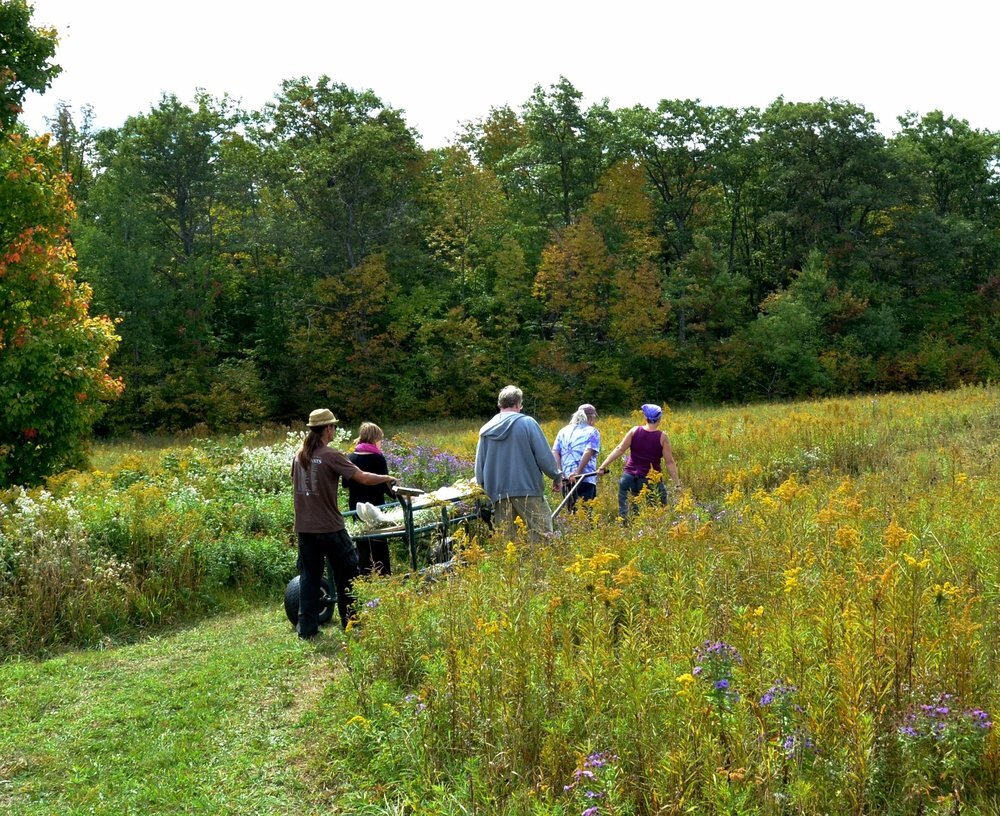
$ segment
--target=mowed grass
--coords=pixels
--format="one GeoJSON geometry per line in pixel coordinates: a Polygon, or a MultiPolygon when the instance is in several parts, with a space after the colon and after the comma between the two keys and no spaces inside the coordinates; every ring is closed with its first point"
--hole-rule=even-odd
{"type": "Polygon", "coordinates": [[[309,645],[299,642],[277,603],[206,619],[195,627],[162,633],[131,646],[75,652],[44,661],[7,662],[0,665],[0,813],[22,816],[65,814],[308,814],[325,812],[308,804],[312,797],[301,770],[313,738],[309,725],[324,686],[338,669],[339,634],[309,645]]]}

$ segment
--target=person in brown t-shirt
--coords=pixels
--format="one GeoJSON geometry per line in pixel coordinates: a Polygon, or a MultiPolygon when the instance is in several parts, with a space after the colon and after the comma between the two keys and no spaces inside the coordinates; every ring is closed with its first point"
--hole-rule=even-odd
{"type": "Polygon", "coordinates": [[[318,409],[311,412],[307,425],[310,429],[292,463],[291,476],[294,492],[294,530],[298,537],[299,569],[299,615],[297,629],[299,638],[308,639],[318,632],[319,619],[320,584],[326,557],[331,561],[341,623],[346,628],[352,600],[351,583],[359,573],[359,557],[336,501],[340,477],[364,484],[390,484],[396,481],[395,477],[361,471],[341,453],[328,447],[337,419],[329,409],[318,409]]]}

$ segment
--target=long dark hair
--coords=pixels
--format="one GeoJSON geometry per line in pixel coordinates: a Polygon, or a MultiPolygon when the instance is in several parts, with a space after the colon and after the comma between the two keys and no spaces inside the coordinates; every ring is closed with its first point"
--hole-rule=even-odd
{"type": "Polygon", "coordinates": [[[310,428],[309,432],[304,439],[301,447],[297,455],[298,462],[302,468],[309,468],[314,452],[324,446],[323,435],[328,425],[321,426],[310,428]]]}

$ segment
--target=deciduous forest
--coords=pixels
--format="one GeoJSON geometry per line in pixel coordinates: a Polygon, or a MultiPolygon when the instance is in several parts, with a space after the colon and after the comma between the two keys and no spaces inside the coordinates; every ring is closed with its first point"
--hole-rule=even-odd
{"type": "Polygon", "coordinates": [[[171,96],[117,130],[90,133],[63,107],[54,120],[55,143],[73,180],[80,215],[72,233],[81,275],[94,289],[94,309],[117,320],[122,341],[112,364],[127,388],[106,419],[108,430],[180,429],[204,422],[214,428],[303,415],[314,404],[331,404],[352,418],[466,415],[490,411],[499,385],[517,381],[541,413],[587,400],[615,407],[642,399],[736,401],[939,387],[996,376],[1000,359],[1000,212],[997,171],[999,139],[938,112],[902,117],[898,134],[887,140],[865,109],[844,100],[776,101],[765,110],[712,108],[691,100],[663,100],[655,109],[581,105],[581,92],[567,79],[536,89],[519,110],[495,109],[484,121],[472,122],[453,146],[423,151],[403,115],[370,92],[303,78],[284,82],[273,104],[260,112],[237,112],[223,100],[201,97],[190,106],[171,96]]]}

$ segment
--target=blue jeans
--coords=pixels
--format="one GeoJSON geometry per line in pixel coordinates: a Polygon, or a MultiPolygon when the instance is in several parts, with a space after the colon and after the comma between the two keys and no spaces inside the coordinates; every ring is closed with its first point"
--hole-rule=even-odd
{"type": "Polygon", "coordinates": [[[667,501],[667,492],[662,480],[652,484],[648,478],[640,477],[626,473],[620,478],[618,495],[619,501],[619,515],[627,525],[631,513],[636,505],[636,498],[647,484],[650,491],[654,492],[659,499],[660,504],[665,505],[667,501]]]}
{"type": "Polygon", "coordinates": [[[297,629],[300,638],[307,638],[317,634],[319,623],[320,582],[323,574],[325,559],[330,558],[342,626],[346,627],[353,601],[350,586],[359,573],[359,556],[354,544],[346,530],[327,533],[298,533],[298,541],[300,578],[299,591],[299,615],[297,629]]]}

